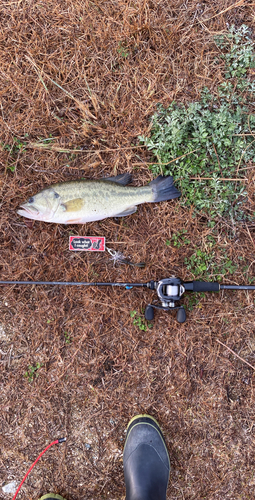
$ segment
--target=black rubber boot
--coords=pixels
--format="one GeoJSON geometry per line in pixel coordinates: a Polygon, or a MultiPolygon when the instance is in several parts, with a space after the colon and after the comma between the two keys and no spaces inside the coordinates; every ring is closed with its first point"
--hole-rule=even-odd
{"type": "Polygon", "coordinates": [[[126,500],[166,500],[166,493],[170,471],[170,462],[168,453],[162,433],[158,423],[154,418],[148,415],[139,415],[132,418],[128,425],[123,457],[125,482],[126,486],[126,500]]]}

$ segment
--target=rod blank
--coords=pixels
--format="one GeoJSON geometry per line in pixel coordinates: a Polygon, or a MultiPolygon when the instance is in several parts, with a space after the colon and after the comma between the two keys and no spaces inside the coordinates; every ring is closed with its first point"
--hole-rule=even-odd
{"type": "MultiPolygon", "coordinates": [[[[37,285],[78,286],[111,286],[116,287],[149,287],[150,289],[149,283],[136,283],[114,282],[93,282],[51,281],[36,281],[1,280],[0,285],[37,285]]],[[[255,290],[255,285],[229,285],[219,284],[215,282],[211,282],[193,281],[194,282],[182,283],[187,291],[192,291],[196,292],[207,291],[230,290],[255,290]]]]}
{"type": "Polygon", "coordinates": [[[226,289],[233,290],[255,290],[255,285],[220,285],[220,290],[228,290],[226,289]]]}
{"type": "Polygon", "coordinates": [[[11,285],[16,285],[14,284],[23,285],[48,285],[79,286],[104,286],[133,287],[147,287],[147,283],[135,283],[113,282],[74,282],[52,281],[15,281],[5,280],[1,281],[0,280],[0,285],[8,284],[11,285]]]}

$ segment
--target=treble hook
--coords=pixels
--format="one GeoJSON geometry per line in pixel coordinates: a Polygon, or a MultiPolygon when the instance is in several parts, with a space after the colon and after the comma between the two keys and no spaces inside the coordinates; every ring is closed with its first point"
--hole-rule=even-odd
{"type": "Polygon", "coordinates": [[[140,268],[144,268],[146,264],[143,262],[137,263],[133,263],[130,259],[126,259],[122,253],[118,251],[116,251],[107,247],[105,247],[112,257],[112,259],[114,262],[118,262],[121,264],[127,264],[133,266],[139,267],[140,268]]]}

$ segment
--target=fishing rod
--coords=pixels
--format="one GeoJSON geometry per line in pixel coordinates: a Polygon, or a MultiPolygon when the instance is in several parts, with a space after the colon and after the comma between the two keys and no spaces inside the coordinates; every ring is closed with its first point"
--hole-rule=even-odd
{"type": "Polygon", "coordinates": [[[218,292],[221,290],[255,290],[255,285],[227,285],[216,282],[195,281],[183,282],[180,278],[172,277],[156,281],[152,280],[146,283],[107,282],[94,282],[50,281],[12,281],[8,280],[4,281],[0,281],[0,285],[24,285],[79,286],[102,286],[121,287],[130,290],[135,287],[146,288],[156,291],[158,301],[147,305],[145,311],[145,318],[151,321],[154,317],[154,309],[161,309],[168,312],[177,311],[176,321],[183,324],[186,320],[186,312],[183,305],[180,304],[180,301],[185,292],[193,292],[197,293],[206,292],[218,292]]]}

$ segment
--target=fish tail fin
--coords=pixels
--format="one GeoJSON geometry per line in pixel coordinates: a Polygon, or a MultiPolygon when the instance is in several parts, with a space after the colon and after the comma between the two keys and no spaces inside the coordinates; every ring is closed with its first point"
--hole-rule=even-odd
{"type": "Polygon", "coordinates": [[[159,175],[157,178],[150,182],[149,186],[150,185],[152,189],[154,196],[153,202],[159,202],[161,201],[173,199],[179,197],[181,194],[181,192],[175,188],[173,178],[172,176],[165,176],[159,175]]]}

